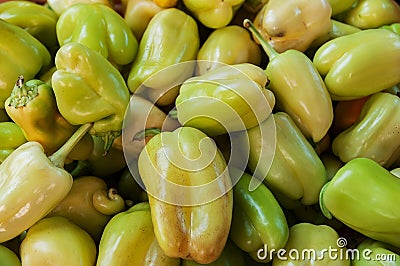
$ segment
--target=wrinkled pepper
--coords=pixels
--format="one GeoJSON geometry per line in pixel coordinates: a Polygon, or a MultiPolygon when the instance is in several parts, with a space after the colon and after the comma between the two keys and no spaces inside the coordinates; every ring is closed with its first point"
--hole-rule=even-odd
{"type": "Polygon", "coordinates": [[[132,64],[128,75],[127,82],[129,90],[133,93],[144,93],[146,98],[159,104],[166,105],[173,103],[178,92],[180,81],[182,82],[187,78],[192,76],[195,66],[194,62],[190,62],[196,59],[197,54],[200,44],[200,39],[197,25],[195,20],[183,11],[176,8],[168,8],[159,12],[152,18],[147,27],[139,44],[138,52],[132,64]],[[167,100],[162,99],[164,94],[168,95],[167,100]],[[184,64],[178,64],[183,62],[189,62],[184,64]],[[162,70],[164,70],[160,73],[156,73],[162,70]]]}
{"type": "Polygon", "coordinates": [[[243,133],[248,135],[250,146],[250,152],[249,156],[248,167],[257,178],[261,179],[274,194],[279,193],[285,197],[292,200],[299,201],[305,205],[311,205],[318,202],[319,193],[324,184],[328,181],[324,165],[316,152],[301,132],[289,115],[283,112],[277,112],[270,117],[258,126],[250,129],[243,133]],[[270,119],[274,119],[276,131],[276,144],[275,151],[270,147],[270,143],[266,142],[267,135],[262,133],[265,127],[271,127],[270,119]],[[271,151],[274,151],[273,156],[272,165],[265,162],[270,161],[271,151]]]}
{"type": "Polygon", "coordinates": [[[3,245],[0,245],[0,260],[3,266],[21,266],[21,262],[19,258],[16,253],[15,253],[10,249],[3,245]]]}
{"type": "Polygon", "coordinates": [[[220,66],[219,62],[230,65],[242,63],[251,63],[257,65],[261,64],[261,50],[258,44],[254,42],[247,30],[237,25],[229,25],[224,27],[214,30],[207,38],[199,50],[197,56],[197,60],[205,60],[209,62],[202,62],[197,66],[201,68],[196,69],[197,74],[201,75],[215,68],[220,66]],[[231,44],[235,42],[235,46],[231,44]]]}
{"type": "Polygon", "coordinates": [[[398,96],[383,92],[378,92],[369,97],[363,106],[360,114],[356,122],[349,128],[339,133],[333,141],[332,146],[333,153],[339,157],[343,162],[347,162],[354,158],[360,157],[364,157],[372,159],[385,167],[389,167],[396,159],[400,157],[400,99],[398,96]]]}
{"type": "Polygon", "coordinates": [[[0,60],[2,67],[2,73],[0,77],[0,108],[4,110],[4,102],[10,95],[18,76],[22,75],[28,80],[33,78],[40,72],[50,65],[51,61],[51,55],[45,46],[37,39],[20,27],[0,19],[0,35],[2,39],[0,43],[0,60]]]}
{"type": "MultiPolygon", "coordinates": [[[[275,197],[267,187],[263,184],[259,185],[254,191],[249,191],[249,187],[252,176],[245,172],[233,188],[233,192],[234,202],[232,223],[229,238],[242,250],[249,253],[253,258],[257,259],[257,251],[267,245],[269,249],[273,249],[277,250],[284,247],[289,237],[289,228],[283,211],[275,197]]],[[[267,259],[262,262],[267,262],[267,259]]]]}
{"type": "Polygon", "coordinates": [[[127,24],[135,36],[138,41],[140,41],[147,26],[155,14],[164,9],[158,5],[152,0],[126,0],[123,16],[127,24]]]}
{"type": "Polygon", "coordinates": [[[229,132],[239,131],[256,126],[267,118],[270,114],[275,104],[275,98],[272,92],[264,87],[268,82],[268,78],[263,69],[255,65],[248,63],[231,65],[223,65],[200,76],[196,76],[188,79],[181,85],[175,104],[178,121],[183,125],[198,128],[210,136],[220,135],[229,132]]]}
{"type": "Polygon", "coordinates": [[[333,121],[333,110],[331,98],[323,80],[313,62],[303,53],[295,49],[291,49],[279,54],[272,47],[261,35],[250,21],[246,19],[243,25],[252,32],[261,44],[270,59],[265,71],[270,81],[267,87],[273,92],[277,100],[277,104],[281,110],[289,114],[306,137],[311,139],[315,142],[319,141],[325,136],[333,121]]]}
{"type": "Polygon", "coordinates": [[[400,82],[400,63],[400,35],[385,29],[368,29],[362,31],[336,38],[325,43],[318,48],[314,55],[313,62],[321,75],[331,96],[332,100],[349,100],[364,97],[383,90],[388,89],[400,82]]]}
{"type": "Polygon", "coordinates": [[[386,25],[400,22],[400,5],[394,0],[358,0],[355,5],[344,14],[341,19],[346,23],[352,25],[361,29],[371,29],[380,27],[386,25]]]}
{"type": "Polygon", "coordinates": [[[326,217],[330,218],[334,217],[352,229],[370,238],[400,247],[400,209],[398,203],[400,199],[400,195],[398,192],[400,188],[400,179],[376,162],[368,158],[356,158],[351,160],[338,170],[336,174],[329,182],[325,184],[320,193],[320,198],[319,202],[321,209],[326,217]]]}
{"type": "Polygon", "coordinates": [[[368,238],[360,243],[357,247],[357,249],[359,252],[357,257],[352,261],[351,266],[375,266],[377,265],[382,266],[393,266],[397,265],[400,260],[400,255],[397,250],[390,245],[385,243],[368,238]]]}
{"type": "Polygon", "coordinates": [[[53,74],[51,82],[56,99],[58,108],[61,114],[70,124],[75,125],[89,123],[93,123],[90,134],[102,137],[105,142],[105,151],[109,150],[114,139],[121,134],[123,120],[126,108],[129,102],[130,94],[124,79],[120,72],[104,57],[97,52],[80,43],[69,43],[62,46],[57,52],[55,58],[55,65],[57,69],[53,74]]]}
{"type": "Polygon", "coordinates": [[[24,239],[21,243],[20,250],[20,254],[22,265],[31,266],[35,266],[39,265],[48,266],[56,264],[60,266],[80,265],[83,266],[93,266],[96,261],[97,249],[94,241],[86,231],[66,218],[57,216],[42,219],[30,227],[24,239]]]}
{"type": "Polygon", "coordinates": [[[260,34],[269,44],[277,52],[281,53],[287,50],[292,49],[304,52],[311,44],[314,40],[328,33],[331,28],[331,23],[330,19],[332,10],[331,6],[327,0],[288,0],[283,2],[279,0],[269,0],[257,14],[253,21],[254,25],[260,34]]]}
{"type": "Polygon", "coordinates": [[[10,154],[0,165],[0,244],[17,236],[48,214],[68,193],[72,186],[73,180],[71,175],[63,168],[66,157],[74,146],[87,132],[91,128],[92,124],[83,124],[63,146],[49,157],[45,154],[42,146],[37,142],[27,142],[21,145],[10,154]]]}
{"type": "Polygon", "coordinates": [[[180,258],[171,258],[165,255],[158,244],[154,234],[149,203],[143,202],[135,205],[123,212],[116,214],[107,224],[104,230],[99,246],[99,252],[96,266],[114,266],[129,265],[142,266],[151,265],[180,266],[180,258]]]}
{"type": "Polygon", "coordinates": [[[347,248],[340,243],[338,233],[331,227],[327,225],[316,225],[309,223],[298,223],[290,227],[289,232],[289,238],[283,252],[273,258],[272,266],[287,266],[308,265],[323,266],[327,265],[344,266],[350,266],[350,259],[346,255],[347,248]]]}
{"type": "Polygon", "coordinates": [[[5,122],[0,122],[0,140],[1,138],[0,147],[0,164],[4,161],[6,157],[10,155],[14,150],[27,141],[24,135],[22,130],[15,122],[11,121],[7,121],[5,122]]]}
{"type": "Polygon", "coordinates": [[[81,3],[96,4],[103,4],[110,7],[112,6],[112,0],[47,0],[46,2],[51,9],[59,16],[71,6],[75,4],[81,3]]]}
{"type": "Polygon", "coordinates": [[[187,0],[183,0],[183,3],[193,16],[198,19],[200,23],[209,28],[220,28],[226,26],[230,23],[233,18],[235,14],[245,1],[246,0],[221,0],[209,1],[187,0]]]}
{"type": "Polygon", "coordinates": [[[225,160],[214,142],[204,133],[197,129],[189,127],[181,127],[171,132],[162,132],[151,138],[140,154],[138,162],[139,173],[147,190],[155,236],[161,248],[169,257],[193,260],[198,263],[206,264],[215,261],[221,254],[228,237],[232,217],[233,199],[232,184],[225,160]]]}
{"type": "MultiPolygon", "coordinates": [[[[78,128],[78,126],[74,126],[67,122],[65,118],[59,113],[54,93],[51,86],[38,79],[34,79],[24,82],[24,77],[20,75],[10,95],[5,102],[5,109],[10,118],[21,128],[25,137],[28,141],[35,141],[41,144],[46,154],[52,154],[64,144],[78,128]]],[[[88,158],[92,151],[93,143],[91,136],[87,133],[75,146],[68,156],[68,159],[75,160],[84,160],[88,158]]]]}
{"type": "MultiPolygon", "coordinates": [[[[247,265],[245,260],[245,256],[243,251],[236,246],[232,241],[228,240],[221,255],[219,256],[217,260],[211,263],[207,264],[209,266],[243,266],[247,265]]],[[[200,266],[205,264],[199,264],[192,260],[182,260],[181,264],[179,265],[184,266],[200,266]]]]}
{"type": "Polygon", "coordinates": [[[110,61],[118,66],[122,65],[126,65],[133,61],[136,55],[138,47],[138,42],[125,20],[112,8],[103,4],[97,3],[79,3],[67,8],[59,18],[56,27],[58,40],[61,46],[68,43],[75,42],[80,43],[98,52],[110,61]]]}
{"type": "Polygon", "coordinates": [[[67,218],[88,232],[97,244],[100,239],[105,226],[112,216],[122,211],[125,207],[124,199],[120,196],[115,188],[108,188],[104,180],[95,176],[81,176],[74,179],[71,189],[64,199],[55,207],[51,211],[46,217],[62,216],[67,218]]]}
{"type": "Polygon", "coordinates": [[[59,46],[56,34],[56,25],[58,17],[56,13],[52,10],[43,5],[28,1],[9,1],[0,4],[0,18],[10,23],[18,26],[24,29],[44,44],[52,55],[55,53],[59,46]]]}

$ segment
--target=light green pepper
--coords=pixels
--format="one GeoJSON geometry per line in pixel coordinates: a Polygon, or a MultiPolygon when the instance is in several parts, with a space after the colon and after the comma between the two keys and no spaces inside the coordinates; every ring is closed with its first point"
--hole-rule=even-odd
{"type": "Polygon", "coordinates": [[[356,122],[349,128],[343,131],[336,136],[332,143],[332,147],[333,153],[339,157],[343,162],[347,162],[354,158],[361,157],[369,158],[374,160],[385,167],[391,166],[396,159],[400,157],[400,98],[392,94],[383,92],[379,92],[374,94],[366,101],[356,122]]]}
{"type": "Polygon", "coordinates": [[[57,34],[57,38],[61,46],[68,43],[75,42],[81,43],[98,52],[110,61],[118,65],[127,65],[135,58],[138,47],[138,42],[125,20],[114,10],[110,7],[99,3],[79,3],[71,6],[64,11],[59,18],[56,26],[57,34]]]}
{"type": "Polygon", "coordinates": [[[333,100],[349,100],[364,97],[392,87],[400,82],[400,63],[400,35],[385,29],[368,29],[362,31],[336,38],[325,43],[318,48],[313,59],[313,62],[321,75],[322,75],[327,88],[333,100]]]}
{"type": "Polygon", "coordinates": [[[338,170],[334,177],[322,188],[319,202],[321,209],[326,217],[330,218],[334,217],[349,227],[370,238],[400,247],[400,208],[398,203],[400,200],[400,178],[394,175],[376,162],[367,158],[356,158],[351,160],[338,170]]]}

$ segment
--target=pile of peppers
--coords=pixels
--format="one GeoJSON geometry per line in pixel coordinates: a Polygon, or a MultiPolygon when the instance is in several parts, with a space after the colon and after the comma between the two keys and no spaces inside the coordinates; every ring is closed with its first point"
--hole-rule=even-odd
{"type": "Polygon", "coordinates": [[[126,266],[267,265],[278,266],[301,265],[400,265],[400,62],[400,5],[394,0],[107,0],[70,0],[26,1],[0,1],[0,266],[58,265],[63,266],[126,266]]]}

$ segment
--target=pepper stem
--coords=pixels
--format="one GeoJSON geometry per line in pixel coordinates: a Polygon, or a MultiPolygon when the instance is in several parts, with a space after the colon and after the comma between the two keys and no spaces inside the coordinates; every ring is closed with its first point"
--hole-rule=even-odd
{"type": "Polygon", "coordinates": [[[142,130],[135,134],[132,140],[133,141],[142,140],[146,138],[147,137],[152,137],[160,133],[161,133],[161,129],[157,128],[149,128],[142,130]]]}
{"type": "Polygon", "coordinates": [[[67,157],[71,151],[75,146],[91,128],[93,124],[92,123],[88,123],[80,126],[68,140],[55,152],[50,156],[48,157],[50,160],[56,167],[63,168],[64,166],[65,161],[67,157]]]}
{"type": "Polygon", "coordinates": [[[275,49],[264,39],[260,33],[256,28],[252,22],[248,19],[244,19],[243,24],[243,26],[249,30],[255,37],[259,42],[263,48],[270,60],[279,55],[279,53],[275,51],[275,49]]]}
{"type": "Polygon", "coordinates": [[[105,215],[113,215],[121,211],[125,208],[125,200],[120,196],[115,188],[111,188],[107,190],[98,190],[93,193],[92,200],[94,208],[101,213],[105,215]]]}
{"type": "Polygon", "coordinates": [[[38,87],[41,83],[41,81],[37,80],[30,80],[28,85],[25,83],[24,76],[20,75],[17,80],[13,89],[11,92],[9,103],[9,106],[13,106],[14,108],[23,107],[38,95],[38,87]]]}

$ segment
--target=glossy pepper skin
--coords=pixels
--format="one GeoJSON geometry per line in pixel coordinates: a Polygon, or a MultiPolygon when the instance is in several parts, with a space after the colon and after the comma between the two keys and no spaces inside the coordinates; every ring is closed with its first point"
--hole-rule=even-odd
{"type": "Polygon", "coordinates": [[[180,87],[179,94],[175,102],[178,121],[183,125],[198,128],[210,136],[220,135],[229,132],[239,131],[256,126],[268,117],[272,110],[275,104],[275,98],[272,92],[264,87],[268,82],[268,78],[263,69],[255,65],[248,63],[231,65],[223,65],[204,74],[187,79],[180,87]]]}
{"type": "Polygon", "coordinates": [[[334,16],[339,14],[350,9],[357,1],[355,0],[328,0],[328,1],[331,6],[332,10],[332,15],[330,16],[334,16]]]}
{"type": "Polygon", "coordinates": [[[158,244],[154,234],[149,202],[143,202],[134,205],[127,210],[117,214],[108,222],[104,230],[99,246],[99,252],[96,266],[123,266],[134,265],[138,266],[155,265],[176,266],[180,266],[180,259],[167,257],[158,244]]]}
{"type": "Polygon", "coordinates": [[[227,240],[231,223],[233,202],[230,175],[227,170],[225,160],[213,141],[205,134],[197,129],[189,127],[181,127],[171,132],[162,132],[151,138],[142,151],[138,161],[139,173],[148,192],[149,201],[155,236],[161,248],[167,256],[175,258],[182,258],[205,264],[213,262],[220,256],[227,240]]]}
{"type": "Polygon", "coordinates": [[[327,181],[327,175],[323,163],[314,149],[301,132],[289,115],[283,112],[277,112],[270,117],[259,126],[247,130],[250,146],[250,150],[248,166],[255,176],[262,179],[269,189],[282,195],[286,198],[297,201],[298,200],[305,205],[317,204],[320,190],[327,181]],[[270,167],[264,162],[270,148],[265,142],[265,136],[261,134],[262,127],[269,127],[269,119],[275,119],[276,135],[276,145],[272,163],[270,167]]]}
{"type": "MultiPolygon", "coordinates": [[[[77,129],[78,126],[71,125],[59,112],[53,90],[51,86],[38,79],[34,79],[24,82],[24,77],[20,76],[17,81],[10,95],[6,100],[5,105],[5,109],[10,118],[21,128],[25,137],[28,141],[35,141],[41,144],[46,154],[50,155],[60,148],[77,129]]],[[[70,160],[86,160],[91,153],[93,146],[93,142],[90,135],[86,134],[78,144],[74,148],[68,156],[70,160]]]]}
{"type": "Polygon", "coordinates": [[[129,102],[129,98],[130,94],[124,79],[119,71],[104,57],[97,52],[80,43],[69,43],[62,46],[57,52],[55,59],[55,65],[57,69],[53,74],[51,81],[57,103],[58,108],[62,116],[70,123],[74,125],[89,123],[93,123],[90,134],[102,137],[105,141],[105,149],[109,150],[115,137],[119,136],[121,133],[125,110],[129,102]]]}
{"type": "Polygon", "coordinates": [[[393,94],[382,92],[378,92],[369,97],[365,103],[357,120],[351,127],[343,131],[333,140],[332,147],[333,152],[344,162],[348,162],[352,159],[359,157],[363,157],[372,159],[385,167],[390,167],[400,155],[400,98],[393,94]]]}
{"type": "MultiPolygon", "coordinates": [[[[245,172],[233,188],[234,205],[233,210],[233,215],[231,229],[229,237],[236,245],[244,251],[249,253],[252,257],[256,258],[258,250],[265,245],[270,249],[278,250],[284,247],[289,237],[289,229],[284,212],[272,193],[263,183],[254,190],[250,192],[249,187],[252,176],[245,172]]],[[[267,262],[268,260],[263,261],[267,262]]]]}
{"type": "Polygon", "coordinates": [[[34,76],[51,64],[51,55],[45,46],[37,39],[20,27],[0,19],[0,36],[2,36],[2,40],[0,43],[0,54],[1,70],[2,74],[0,78],[0,108],[4,110],[4,102],[9,97],[18,76],[23,75],[27,80],[34,78],[34,76]]]}
{"type": "Polygon", "coordinates": [[[313,60],[314,64],[323,78],[327,88],[333,100],[349,100],[363,97],[392,87],[400,82],[400,76],[398,75],[400,68],[400,35],[385,29],[369,29],[336,38],[325,43],[316,50],[313,60]],[[377,67],[370,67],[373,65],[377,67]]]}
{"type": "Polygon", "coordinates": [[[98,52],[111,62],[117,65],[127,65],[135,58],[138,47],[138,42],[125,20],[112,8],[100,3],[79,3],[67,8],[59,18],[57,22],[57,37],[61,46],[68,43],[75,42],[80,43],[98,52]]]}
{"type": "Polygon", "coordinates": [[[217,0],[209,1],[187,0],[183,0],[183,3],[188,10],[204,25],[209,28],[220,28],[226,26],[230,23],[234,16],[237,10],[241,7],[245,0],[217,0]]]}
{"type": "Polygon", "coordinates": [[[243,25],[248,28],[255,36],[261,44],[270,59],[265,71],[270,81],[267,87],[273,92],[277,100],[277,104],[281,110],[289,114],[306,137],[315,142],[319,142],[326,134],[332,123],[333,119],[333,110],[331,98],[323,80],[317,69],[309,58],[303,53],[294,49],[287,50],[280,54],[275,51],[268,42],[266,42],[250,21],[246,19],[243,25]]]}
{"type": "Polygon", "coordinates": [[[6,158],[0,166],[0,244],[17,236],[48,214],[68,193],[71,188],[73,180],[71,175],[63,168],[65,159],[71,149],[90,128],[92,124],[85,124],[77,130],[71,138],[56,152],[52,156],[47,157],[43,150],[43,148],[38,142],[27,142],[21,145],[6,158]]]}
{"type": "Polygon", "coordinates": [[[4,245],[0,245],[0,260],[3,265],[8,266],[21,266],[21,262],[19,258],[16,253],[15,253],[4,245]]]}
{"type": "MultiPolygon", "coordinates": [[[[217,260],[211,263],[207,264],[209,266],[243,266],[247,265],[246,263],[245,256],[244,252],[235,245],[232,241],[228,240],[221,255],[219,256],[217,260]]],[[[182,260],[181,264],[179,265],[184,266],[200,266],[205,264],[199,264],[192,260],[182,260]]]]}
{"type": "MultiPolygon", "coordinates": [[[[191,76],[194,70],[195,64],[185,64],[180,68],[175,68],[171,71],[167,71],[165,75],[161,74],[154,79],[147,80],[157,72],[173,65],[188,61],[195,60],[200,45],[200,41],[198,29],[196,22],[193,18],[184,12],[176,8],[168,8],[157,13],[148,24],[140,42],[137,55],[131,66],[127,80],[128,88],[132,93],[136,92],[143,82],[146,87],[143,93],[153,102],[160,99],[167,89],[176,85],[177,79],[182,81],[191,76]]],[[[172,101],[167,101],[166,105],[173,103],[174,97],[172,97],[172,101]]],[[[177,90],[173,93],[176,97],[177,90]]]]}
{"type": "Polygon", "coordinates": [[[200,48],[197,55],[197,60],[206,60],[211,62],[203,63],[202,61],[198,66],[199,68],[195,71],[200,75],[204,74],[209,71],[220,66],[218,62],[230,65],[242,63],[249,63],[257,65],[261,64],[261,50],[258,44],[256,44],[247,30],[237,25],[230,25],[214,30],[208,37],[200,48]],[[235,46],[231,44],[235,42],[235,46]]]}
{"type": "Polygon", "coordinates": [[[400,5],[394,0],[359,0],[355,5],[344,14],[342,19],[344,22],[359,28],[362,29],[371,29],[380,27],[386,25],[400,22],[400,5]]]}
{"type": "Polygon", "coordinates": [[[81,3],[94,4],[102,4],[111,7],[112,5],[111,6],[112,1],[108,0],[50,0],[46,1],[50,8],[59,16],[71,6],[75,4],[81,3]]]}
{"type": "Polygon", "coordinates": [[[274,257],[272,265],[275,266],[284,266],[309,265],[322,266],[326,265],[339,266],[350,266],[350,260],[345,258],[346,251],[346,247],[338,247],[338,241],[339,235],[333,228],[327,225],[315,225],[311,223],[298,223],[290,227],[289,232],[289,238],[285,247],[284,248],[285,252],[282,259],[278,256],[274,257]],[[293,250],[297,250],[297,259],[294,251],[290,256],[288,253],[293,250]],[[330,249],[336,249],[336,251],[331,254],[327,252],[330,249]],[[340,258],[340,254],[343,254],[342,258],[340,258]],[[334,258],[335,254],[338,258],[334,258]]]}
{"type": "Polygon", "coordinates": [[[108,188],[104,180],[95,176],[80,176],[73,179],[73,183],[71,189],[64,199],[54,208],[50,212],[46,217],[62,216],[67,218],[88,232],[97,244],[100,239],[105,226],[112,216],[122,211],[125,207],[124,199],[120,196],[115,188],[108,188]]]}
{"type": "Polygon", "coordinates": [[[18,26],[24,29],[47,47],[51,54],[55,54],[56,50],[59,46],[56,34],[56,25],[58,17],[54,11],[42,5],[27,1],[9,1],[0,4],[0,18],[10,23],[18,26]]]}
{"type": "Polygon", "coordinates": [[[123,16],[127,24],[132,31],[138,41],[140,41],[147,26],[155,14],[164,9],[158,5],[152,0],[126,0],[123,16]]]}
{"type": "Polygon", "coordinates": [[[331,6],[327,0],[288,0],[283,2],[279,0],[269,0],[257,14],[253,21],[254,25],[263,37],[276,51],[280,53],[290,49],[297,50],[303,52],[308,48],[313,41],[319,37],[328,33],[331,27],[330,22],[331,14],[332,10],[331,6]]]}
{"type": "Polygon", "coordinates": [[[320,207],[326,217],[330,218],[334,217],[349,227],[370,238],[390,244],[400,248],[400,230],[399,226],[400,221],[399,199],[400,179],[376,162],[368,158],[356,158],[351,160],[338,170],[335,176],[322,189],[320,195],[320,207]]]}
{"type": "Polygon", "coordinates": [[[41,265],[46,266],[54,265],[55,261],[60,266],[76,265],[87,266],[92,266],[95,264],[97,252],[95,242],[86,231],[66,218],[57,216],[53,217],[43,218],[31,227],[29,229],[24,239],[21,243],[20,249],[22,265],[31,266],[41,265]]]}
{"type": "Polygon", "coordinates": [[[352,260],[351,266],[373,266],[377,265],[382,266],[393,266],[397,264],[400,259],[399,249],[396,250],[394,247],[385,243],[368,238],[360,243],[357,247],[357,249],[361,255],[360,254],[359,259],[352,260]]]}
{"type": "Polygon", "coordinates": [[[27,141],[21,129],[15,122],[11,121],[8,121],[4,122],[0,122],[0,139],[2,140],[0,143],[0,164],[4,161],[6,157],[10,155],[14,150],[27,141]]]}

